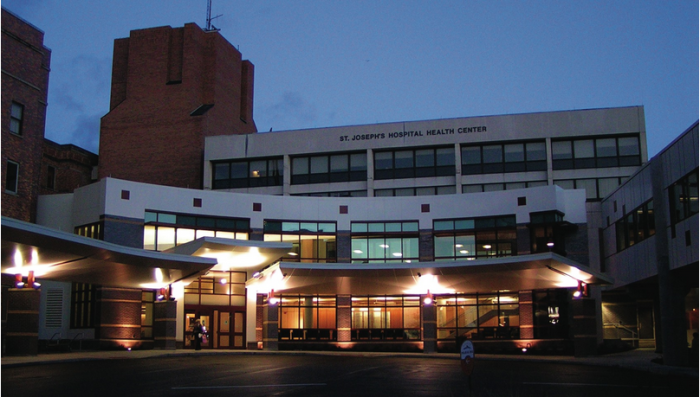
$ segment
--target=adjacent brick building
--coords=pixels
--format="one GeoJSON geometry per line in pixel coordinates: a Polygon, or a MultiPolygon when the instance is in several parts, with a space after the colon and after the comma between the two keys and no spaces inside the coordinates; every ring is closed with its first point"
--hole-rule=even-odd
{"type": "Polygon", "coordinates": [[[36,215],[36,205],[39,188],[47,103],[51,50],[43,45],[44,32],[3,8],[2,13],[2,196],[2,215],[34,223],[36,215]]]}
{"type": "Polygon", "coordinates": [[[242,60],[240,53],[216,31],[205,31],[190,22],[182,28],[162,27],[131,31],[130,37],[115,40],[113,64],[110,112],[101,119],[99,178],[110,177],[178,187],[202,188],[204,138],[209,136],[256,133],[256,127],[253,118],[253,64],[242,60]]]}
{"type": "Polygon", "coordinates": [[[70,193],[76,188],[87,185],[95,181],[96,174],[96,168],[98,164],[98,155],[81,148],[72,144],[59,144],[45,138],[41,171],[40,188],[40,194],[70,193]]]}

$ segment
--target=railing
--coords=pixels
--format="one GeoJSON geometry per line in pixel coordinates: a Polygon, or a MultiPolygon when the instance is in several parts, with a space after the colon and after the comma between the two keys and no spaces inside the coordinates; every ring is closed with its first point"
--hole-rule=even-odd
{"type": "MultiPolygon", "coordinates": [[[[620,322],[621,323],[604,323],[604,327],[612,327],[616,329],[616,331],[622,330],[627,332],[631,335],[627,339],[638,339],[638,333],[636,330],[629,328],[625,326],[620,322]]],[[[618,331],[618,335],[619,337],[619,333],[618,331]]]]}
{"type": "Polygon", "coordinates": [[[278,335],[279,335],[278,340],[283,341],[333,341],[337,339],[337,333],[335,329],[280,329],[278,335]]]}
{"type": "Polygon", "coordinates": [[[69,348],[73,346],[73,342],[79,337],[81,338],[78,340],[79,346],[79,351],[82,351],[82,341],[84,338],[84,334],[85,333],[81,332],[77,334],[72,338],[69,348]]]}
{"type": "Polygon", "coordinates": [[[384,341],[391,340],[420,340],[420,329],[389,328],[383,329],[352,329],[351,334],[351,340],[358,341],[376,341],[380,340],[384,341]]]}

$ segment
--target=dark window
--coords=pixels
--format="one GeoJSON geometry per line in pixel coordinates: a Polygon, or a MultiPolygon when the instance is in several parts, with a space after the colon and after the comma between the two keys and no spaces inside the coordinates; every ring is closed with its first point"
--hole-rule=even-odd
{"type": "Polygon", "coordinates": [[[52,166],[48,166],[47,169],[47,174],[46,187],[49,189],[55,189],[56,168],[52,166]]]}
{"type": "Polygon", "coordinates": [[[654,216],[653,201],[649,200],[626,215],[615,223],[616,249],[619,252],[640,242],[654,235],[655,233],[655,223],[654,216]]]}
{"type": "Polygon", "coordinates": [[[625,137],[606,137],[586,139],[552,141],[553,170],[614,167],[623,166],[637,166],[641,164],[639,141],[638,136],[629,136],[625,137]]]}
{"type": "Polygon", "coordinates": [[[454,150],[451,146],[442,148],[431,148],[411,150],[404,149],[395,151],[375,152],[375,179],[379,180],[384,179],[395,179],[421,177],[446,176],[453,176],[455,173],[454,163],[455,165],[454,150]]]}
{"type": "Polygon", "coordinates": [[[685,176],[669,187],[669,201],[671,216],[671,223],[675,224],[698,213],[698,169],[685,176]]]}
{"type": "Polygon", "coordinates": [[[23,127],[24,111],[24,106],[16,102],[12,102],[11,108],[10,127],[10,131],[15,134],[20,135],[22,134],[23,127]]]}
{"type": "Polygon", "coordinates": [[[291,184],[306,184],[335,182],[362,181],[366,180],[366,153],[344,153],[342,154],[322,155],[307,157],[298,157],[292,158],[291,184]]]}
{"type": "Polygon", "coordinates": [[[71,303],[70,328],[90,328],[95,326],[96,320],[96,312],[97,308],[95,295],[96,289],[94,285],[82,283],[72,283],[71,303]]]}
{"type": "Polygon", "coordinates": [[[249,160],[216,162],[212,164],[213,168],[213,189],[222,189],[273,186],[281,186],[283,182],[283,162],[282,158],[273,158],[271,159],[261,159],[249,160]]]}
{"type": "Polygon", "coordinates": [[[5,191],[9,193],[17,193],[18,191],[19,166],[19,164],[8,160],[7,163],[6,179],[5,184],[5,191]]]}
{"type": "Polygon", "coordinates": [[[546,157],[546,147],[545,142],[541,141],[534,142],[480,145],[476,146],[464,146],[461,148],[462,162],[462,174],[469,175],[493,173],[502,173],[530,171],[545,171],[547,166],[546,157]]]}

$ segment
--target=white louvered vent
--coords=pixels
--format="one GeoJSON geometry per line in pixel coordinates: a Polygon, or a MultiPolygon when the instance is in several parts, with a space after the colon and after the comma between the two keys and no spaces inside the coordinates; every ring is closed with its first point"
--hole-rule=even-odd
{"type": "Polygon", "coordinates": [[[46,303],[46,311],[45,326],[48,328],[62,328],[63,308],[63,290],[54,288],[47,290],[46,303]]]}

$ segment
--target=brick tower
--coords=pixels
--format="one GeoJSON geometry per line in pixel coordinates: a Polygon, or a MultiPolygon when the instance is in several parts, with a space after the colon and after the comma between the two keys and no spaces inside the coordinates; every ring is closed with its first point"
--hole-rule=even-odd
{"type": "Polygon", "coordinates": [[[242,60],[241,54],[216,31],[205,31],[192,22],[181,28],[161,27],[131,31],[130,37],[115,40],[113,62],[110,111],[101,119],[99,157],[99,178],[111,177],[147,183],[198,189],[202,189],[202,174],[204,138],[208,136],[257,133],[253,117],[253,86],[254,66],[248,61],[242,60]]]}

